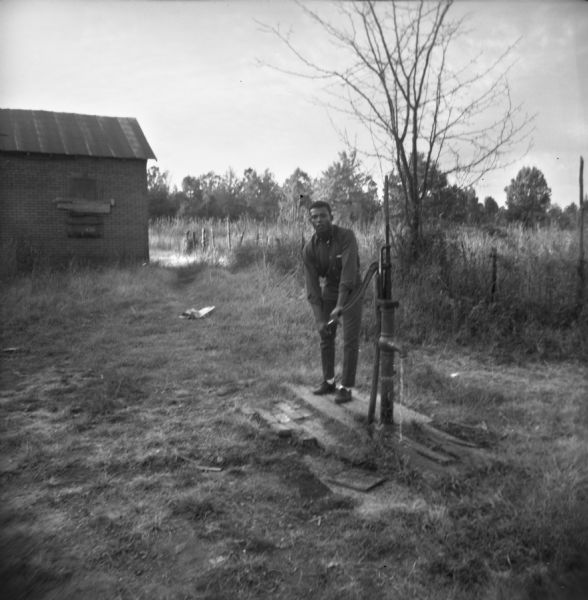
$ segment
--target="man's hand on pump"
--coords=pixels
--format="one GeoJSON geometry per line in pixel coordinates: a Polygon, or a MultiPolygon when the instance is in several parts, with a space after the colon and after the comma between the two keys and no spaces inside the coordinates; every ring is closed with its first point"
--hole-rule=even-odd
{"type": "Polygon", "coordinates": [[[343,307],[342,307],[338,305],[330,312],[328,324],[332,325],[338,323],[339,320],[343,312],[343,307]]]}
{"type": "Polygon", "coordinates": [[[343,312],[343,307],[342,307],[338,305],[331,311],[330,316],[330,320],[338,320],[341,316],[343,312]]]}
{"type": "Polygon", "coordinates": [[[343,312],[343,308],[337,305],[330,313],[328,319],[320,318],[316,319],[316,324],[318,332],[321,336],[332,334],[335,326],[339,323],[339,319],[343,312]]]}

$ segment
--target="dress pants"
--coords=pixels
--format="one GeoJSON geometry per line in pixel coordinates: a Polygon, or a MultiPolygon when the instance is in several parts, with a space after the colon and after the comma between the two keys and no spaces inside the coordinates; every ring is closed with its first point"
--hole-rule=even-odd
{"type": "MultiPolygon", "coordinates": [[[[362,300],[360,299],[348,310],[343,313],[342,319],[343,341],[343,363],[341,385],[345,387],[354,387],[355,381],[359,350],[359,340],[362,311],[362,300]]],[[[334,375],[335,361],[335,344],[337,325],[331,327],[321,335],[320,345],[323,376],[324,380],[332,379],[334,375]]],[[[325,320],[329,321],[329,315],[336,305],[336,300],[323,300],[322,309],[325,320]]]]}

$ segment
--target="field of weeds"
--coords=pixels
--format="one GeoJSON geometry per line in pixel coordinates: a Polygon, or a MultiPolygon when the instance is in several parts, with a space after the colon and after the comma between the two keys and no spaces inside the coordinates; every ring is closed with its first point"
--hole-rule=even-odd
{"type": "MultiPolygon", "coordinates": [[[[491,352],[429,337],[414,338],[403,367],[403,402],[493,453],[498,458],[490,468],[473,470],[462,477],[429,480],[382,445],[368,447],[368,465],[420,500],[410,507],[388,509],[367,516],[358,511],[358,501],[331,492],[309,469],[309,460],[327,459],[320,450],[274,436],[264,425],[240,411],[244,404],[263,406],[286,396],[285,381],[313,385],[319,377],[317,342],[295,260],[295,246],[244,244],[241,250],[214,264],[194,259],[137,267],[34,272],[4,282],[0,298],[2,326],[1,351],[1,582],[3,598],[86,599],[119,598],[171,599],[300,598],[492,599],[583,598],[588,588],[588,529],[587,498],[588,370],[580,360],[498,360],[491,352]],[[180,320],[183,310],[214,305],[216,309],[203,320],[180,320]]],[[[362,339],[358,388],[367,392],[371,375],[372,333],[368,314],[362,339]]]]}
{"type": "MultiPolygon", "coordinates": [[[[400,227],[392,230],[394,297],[400,301],[398,330],[405,342],[421,345],[451,342],[481,349],[501,359],[516,360],[537,357],[543,359],[579,358],[588,361],[588,307],[579,303],[579,233],[555,228],[526,229],[518,225],[505,227],[472,227],[458,226],[428,229],[425,233],[421,259],[415,264],[405,256],[406,234],[400,227]]],[[[311,232],[302,215],[298,219],[267,223],[244,219],[234,222],[211,220],[159,220],[151,224],[152,258],[164,264],[187,264],[194,262],[241,268],[257,262],[269,263],[283,273],[300,273],[300,248],[311,232]]],[[[360,226],[354,225],[363,269],[379,257],[379,251],[384,242],[382,225],[376,222],[360,226]]]]}

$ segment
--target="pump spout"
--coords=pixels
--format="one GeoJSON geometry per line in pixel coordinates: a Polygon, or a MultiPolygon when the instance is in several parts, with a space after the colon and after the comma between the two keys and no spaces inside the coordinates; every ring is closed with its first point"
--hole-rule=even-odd
{"type": "Polygon", "coordinates": [[[404,357],[407,354],[404,348],[398,345],[398,343],[391,339],[381,337],[378,342],[379,347],[381,352],[395,352],[404,357]]]}

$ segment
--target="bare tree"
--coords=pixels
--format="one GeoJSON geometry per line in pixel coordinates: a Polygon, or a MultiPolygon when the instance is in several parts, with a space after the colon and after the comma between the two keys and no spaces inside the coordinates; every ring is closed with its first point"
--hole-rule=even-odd
{"type": "Polygon", "coordinates": [[[506,153],[528,136],[532,120],[513,104],[507,75],[512,65],[508,64],[514,44],[508,45],[488,65],[481,50],[470,56],[455,56],[456,39],[466,32],[463,19],[450,21],[447,16],[453,0],[434,2],[367,1],[341,3],[339,17],[331,22],[307,6],[300,4],[303,11],[322,28],[337,49],[336,58],[337,66],[330,67],[310,58],[307,53],[292,42],[291,35],[274,26],[263,26],[281,40],[299,60],[301,70],[279,70],[304,77],[325,80],[330,97],[329,106],[358,120],[372,138],[372,150],[366,153],[379,159],[385,173],[391,170],[400,184],[400,195],[405,205],[403,210],[409,230],[413,256],[418,256],[422,240],[422,206],[429,189],[429,176],[435,165],[464,185],[473,185],[489,171],[503,166],[506,153]]]}

